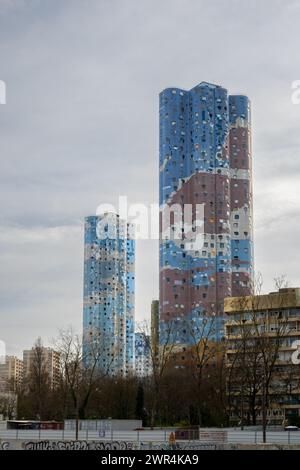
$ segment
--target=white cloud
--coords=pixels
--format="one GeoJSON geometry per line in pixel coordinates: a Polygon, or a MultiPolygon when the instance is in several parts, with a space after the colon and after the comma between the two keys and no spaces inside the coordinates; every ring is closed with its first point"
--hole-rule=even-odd
{"type": "MultiPolygon", "coordinates": [[[[0,107],[1,169],[0,184],[1,213],[0,218],[0,333],[13,350],[30,346],[37,334],[52,335],[55,329],[71,322],[81,327],[82,293],[83,216],[95,213],[99,203],[115,202],[119,194],[127,195],[131,202],[157,202],[158,183],[158,92],[168,86],[191,87],[203,80],[221,84],[231,92],[249,94],[253,108],[253,147],[256,237],[256,269],[263,272],[268,290],[276,273],[286,273],[294,285],[299,285],[297,241],[299,237],[297,180],[300,170],[298,126],[300,107],[291,104],[291,82],[300,78],[298,62],[300,2],[288,0],[243,1],[167,0],[92,0],[85,2],[78,0],[26,0],[15,2],[6,0],[0,4],[1,79],[7,83],[7,105],[0,107]]],[[[156,243],[146,243],[139,252],[138,271],[137,313],[140,318],[149,314],[151,301],[158,293],[156,243]]]]}

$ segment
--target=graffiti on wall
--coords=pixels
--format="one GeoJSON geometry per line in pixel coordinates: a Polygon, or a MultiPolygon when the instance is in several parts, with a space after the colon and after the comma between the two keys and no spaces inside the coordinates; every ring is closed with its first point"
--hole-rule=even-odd
{"type": "Polygon", "coordinates": [[[0,443],[0,450],[9,450],[10,444],[11,443],[3,441],[1,442],[0,443]]]}
{"type": "Polygon", "coordinates": [[[42,441],[36,441],[24,442],[21,447],[25,450],[133,450],[133,442],[117,441],[108,442],[88,441],[81,440],[79,441],[49,441],[46,440],[42,441]]]}

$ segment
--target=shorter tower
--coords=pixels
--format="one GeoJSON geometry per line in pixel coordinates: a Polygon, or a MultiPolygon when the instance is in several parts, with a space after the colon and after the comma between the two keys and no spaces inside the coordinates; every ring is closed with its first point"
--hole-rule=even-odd
{"type": "Polygon", "coordinates": [[[107,213],[97,216],[90,216],[85,219],[84,285],[83,328],[83,349],[86,366],[96,357],[98,366],[101,371],[110,375],[119,375],[126,376],[134,371],[134,293],[135,277],[134,273],[135,255],[135,244],[132,225],[121,219],[116,213],[107,213]]]}

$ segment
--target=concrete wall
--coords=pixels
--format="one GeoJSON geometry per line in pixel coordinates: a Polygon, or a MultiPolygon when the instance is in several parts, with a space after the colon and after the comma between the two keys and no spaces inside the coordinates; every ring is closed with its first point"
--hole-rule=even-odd
{"type": "MultiPolygon", "coordinates": [[[[79,441],[41,440],[26,441],[16,440],[0,440],[0,450],[118,450],[122,451],[127,450],[170,450],[170,446],[164,442],[146,442],[116,441],[87,441],[83,440],[79,441]]],[[[204,444],[196,441],[194,442],[182,442],[178,443],[178,449],[187,450],[247,450],[300,450],[300,444],[295,445],[275,444],[218,444],[208,443],[204,444]]]]}

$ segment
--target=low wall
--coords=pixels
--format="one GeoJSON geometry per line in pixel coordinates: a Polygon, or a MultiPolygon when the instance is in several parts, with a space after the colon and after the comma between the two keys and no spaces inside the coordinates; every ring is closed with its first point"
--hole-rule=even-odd
{"type": "Polygon", "coordinates": [[[81,440],[76,441],[44,440],[39,441],[39,440],[26,441],[16,440],[2,440],[0,443],[0,450],[121,450],[119,451],[128,450],[132,450],[137,448],[133,442],[119,441],[109,441],[105,442],[97,441],[89,441],[81,440]]]}
{"type": "MultiPolygon", "coordinates": [[[[164,442],[141,442],[115,441],[84,441],[86,440],[74,441],[44,440],[23,441],[19,440],[0,440],[0,450],[97,450],[118,450],[122,451],[127,450],[164,450],[168,451],[171,450],[169,444],[164,442]]],[[[196,451],[205,450],[300,450],[300,444],[249,444],[221,444],[194,442],[180,442],[176,444],[176,450],[198,450],[196,451]]]]}

